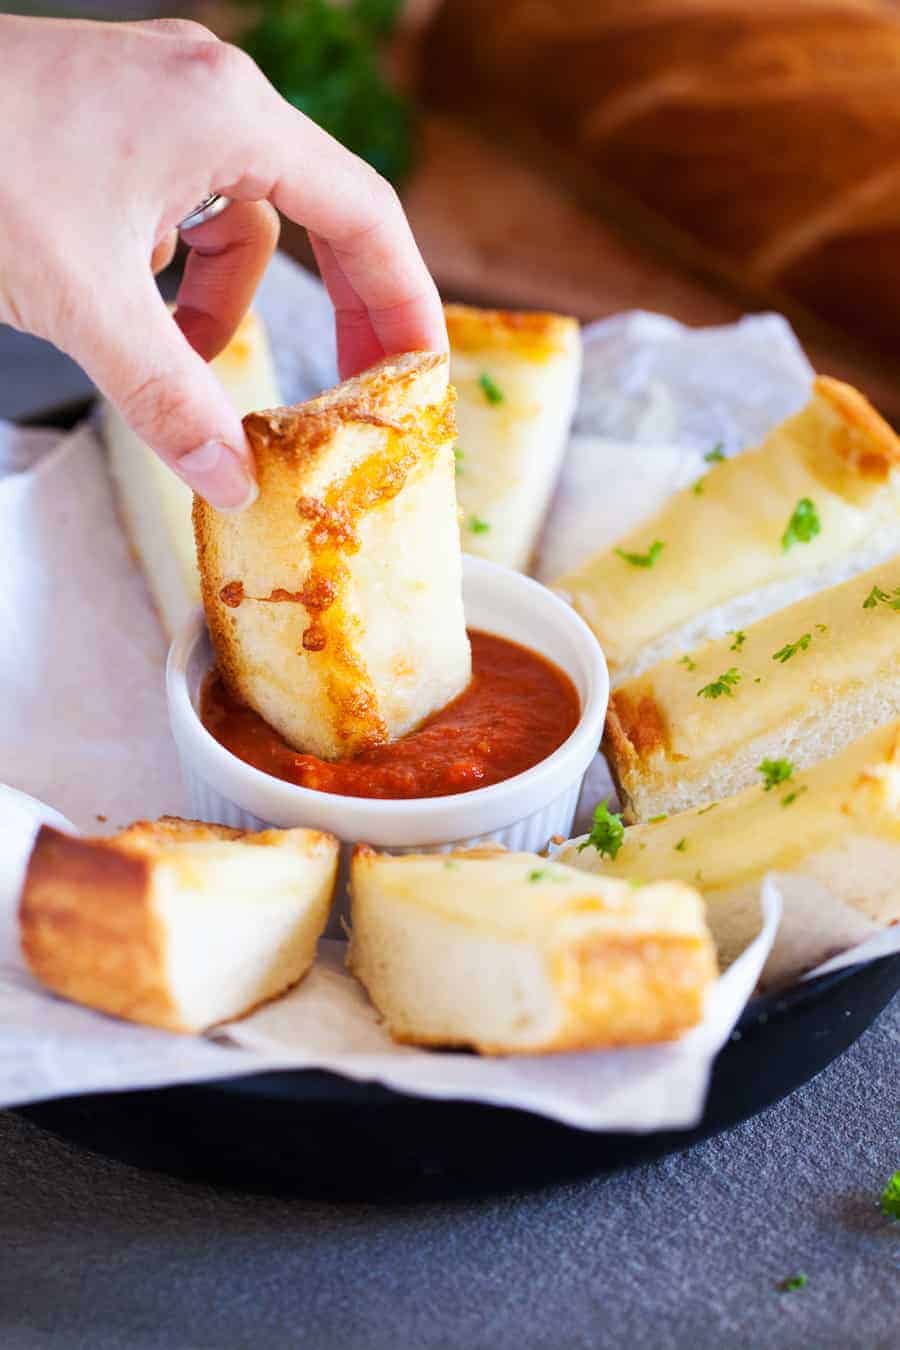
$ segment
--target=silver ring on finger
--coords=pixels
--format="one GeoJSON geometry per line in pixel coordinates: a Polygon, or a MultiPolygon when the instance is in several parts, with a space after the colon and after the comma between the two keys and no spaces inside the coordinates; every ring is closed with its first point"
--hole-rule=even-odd
{"type": "Polygon", "coordinates": [[[177,227],[180,232],[188,231],[214,218],[223,212],[231,203],[231,199],[218,193],[211,193],[178,223],[177,227]]]}

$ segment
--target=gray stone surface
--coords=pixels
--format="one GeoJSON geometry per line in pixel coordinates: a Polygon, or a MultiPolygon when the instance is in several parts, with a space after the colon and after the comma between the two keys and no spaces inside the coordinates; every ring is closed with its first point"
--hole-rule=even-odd
{"type": "Polygon", "coordinates": [[[900,1343],[900,1226],[882,1218],[876,1201],[886,1177],[900,1165],[900,999],[847,1054],[806,1087],[753,1121],[685,1153],[623,1173],[529,1193],[437,1204],[328,1204],[218,1190],[142,1172],[76,1150],[9,1114],[0,1114],[0,1345],[5,1350],[272,1350],[296,1346],[327,1350],[581,1350],[589,1347],[670,1350],[894,1350],[900,1343]],[[801,1270],[810,1278],[802,1292],[780,1293],[778,1281],[801,1270]]]}

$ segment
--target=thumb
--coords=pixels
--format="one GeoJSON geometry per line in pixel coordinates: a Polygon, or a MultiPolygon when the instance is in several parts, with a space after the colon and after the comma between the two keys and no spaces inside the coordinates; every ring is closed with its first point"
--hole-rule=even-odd
{"type": "Polygon", "coordinates": [[[100,313],[94,315],[86,342],[73,343],[71,353],[103,393],[116,405],[130,426],[192,489],[216,509],[236,511],[250,505],[257,495],[252,458],[239,418],[211,369],[191,347],[168,311],[148,273],[146,284],[142,282],[122,302],[105,303],[100,313]]]}

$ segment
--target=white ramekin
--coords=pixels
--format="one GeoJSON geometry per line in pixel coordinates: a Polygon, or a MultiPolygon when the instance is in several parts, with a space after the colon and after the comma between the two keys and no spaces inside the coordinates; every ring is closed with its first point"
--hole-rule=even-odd
{"type": "Polygon", "coordinates": [[[306,826],[331,831],[348,845],[361,841],[395,851],[443,849],[496,841],[514,850],[541,851],[555,833],[568,837],[584,773],[596,752],[602,731],[610,688],[605,660],[596,639],[574,610],[539,583],[496,564],[467,556],[464,560],[464,606],[468,625],[525,644],[557,663],[571,677],[581,699],[581,720],[569,739],[543,762],[507,781],[459,795],[413,800],[386,800],[338,796],[286,783],[245,764],[220,745],[204,727],[197,713],[201,685],[213,661],[202,611],[195,612],[171,646],[167,667],[167,690],[170,718],[191,810],[196,818],[251,830],[272,826],[306,826]]]}

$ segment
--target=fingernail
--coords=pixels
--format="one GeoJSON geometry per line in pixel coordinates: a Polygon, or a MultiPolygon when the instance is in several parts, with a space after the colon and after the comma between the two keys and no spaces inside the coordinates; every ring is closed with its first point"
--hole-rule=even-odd
{"type": "Polygon", "coordinates": [[[258,488],[244,461],[233,448],[222,442],[210,441],[177,459],[174,466],[177,473],[196,492],[219,511],[239,511],[250,505],[258,496],[258,488]]]}

